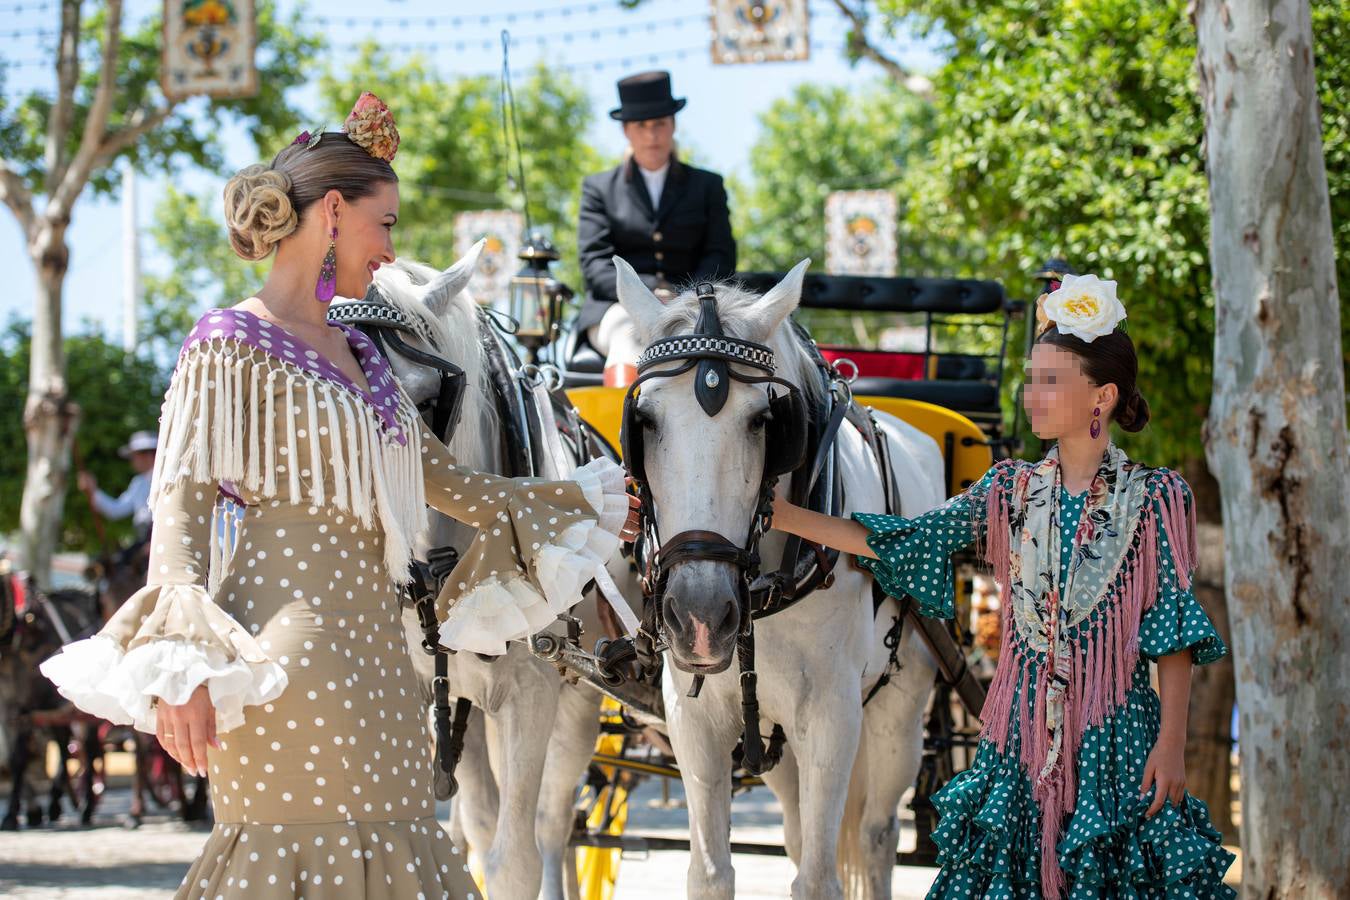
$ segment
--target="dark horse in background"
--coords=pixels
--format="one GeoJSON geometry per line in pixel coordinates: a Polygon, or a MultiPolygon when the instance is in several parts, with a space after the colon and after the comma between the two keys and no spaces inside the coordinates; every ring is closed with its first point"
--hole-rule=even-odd
{"type": "Polygon", "coordinates": [[[61,590],[49,594],[33,590],[16,575],[5,572],[0,573],[0,707],[4,712],[12,744],[8,762],[12,783],[8,807],[0,825],[1,830],[18,830],[20,811],[25,811],[29,828],[58,820],[63,812],[63,794],[84,814],[86,825],[93,812],[96,788],[91,765],[83,764],[80,779],[71,779],[68,763],[73,756],[88,758],[100,754],[92,745],[96,740],[95,723],[75,723],[74,708],[58,694],[54,686],[38,672],[38,665],[62,646],[62,631],[69,640],[90,635],[100,623],[96,596],[83,591],[61,590]],[[54,741],[59,749],[59,764],[44,801],[37,787],[45,766],[47,745],[54,741]]]}
{"type": "Polygon", "coordinates": [[[198,779],[190,800],[184,790],[181,768],[158,744],[153,737],[79,713],[38,670],[38,665],[68,642],[91,636],[116,609],[145,582],[146,555],[143,543],[97,561],[90,572],[99,587],[97,594],[81,590],[40,591],[15,575],[0,572],[0,709],[6,713],[13,744],[9,761],[12,785],[8,808],[0,824],[0,830],[17,830],[25,799],[29,828],[58,819],[62,813],[62,793],[66,794],[86,825],[90,824],[105,783],[105,751],[133,745],[135,758],[132,804],[126,825],[136,828],[146,812],[144,797],[147,792],[163,808],[177,807],[187,822],[206,818],[206,779],[198,779]],[[31,769],[45,764],[45,749],[52,740],[59,746],[60,762],[43,807],[31,769]],[[77,776],[69,776],[69,760],[77,760],[77,776]]]}

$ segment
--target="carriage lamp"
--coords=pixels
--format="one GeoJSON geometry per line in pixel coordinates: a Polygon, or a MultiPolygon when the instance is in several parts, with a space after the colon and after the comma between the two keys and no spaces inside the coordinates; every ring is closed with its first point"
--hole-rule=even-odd
{"type": "Polygon", "coordinates": [[[511,278],[509,294],[509,314],[520,324],[515,338],[533,354],[553,340],[561,321],[563,306],[573,295],[572,289],[551,274],[551,264],[560,258],[558,251],[545,235],[536,232],[527,236],[518,255],[524,266],[511,278]]]}

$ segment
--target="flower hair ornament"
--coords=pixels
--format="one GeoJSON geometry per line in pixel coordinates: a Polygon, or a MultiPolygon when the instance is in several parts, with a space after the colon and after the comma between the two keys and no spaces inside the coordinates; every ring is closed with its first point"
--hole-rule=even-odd
{"type": "MultiPolygon", "coordinates": [[[[359,146],[373,157],[392,163],[399,146],[400,136],[389,108],[372,92],[367,91],[362,93],[344,122],[343,131],[351,141],[359,146]]],[[[305,150],[312,149],[320,143],[324,133],[321,129],[314,132],[305,129],[293,140],[292,145],[302,145],[305,150]]]]}
{"type": "Polygon", "coordinates": [[[1088,343],[1111,333],[1126,317],[1126,310],[1117,298],[1115,281],[1100,279],[1093,274],[1081,275],[1066,274],[1057,289],[1038,298],[1036,308],[1037,334],[1045,333],[1052,325],[1061,333],[1075,336],[1088,343]]]}
{"type": "Polygon", "coordinates": [[[362,93],[344,123],[344,129],[350,139],[374,157],[392,163],[399,145],[400,139],[392,114],[386,105],[373,93],[367,91],[362,93]]]}

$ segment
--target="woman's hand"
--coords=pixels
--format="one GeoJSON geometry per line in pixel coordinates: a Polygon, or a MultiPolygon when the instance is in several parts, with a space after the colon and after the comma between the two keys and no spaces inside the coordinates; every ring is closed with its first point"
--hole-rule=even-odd
{"type": "Polygon", "coordinates": [[[1186,788],[1186,779],[1184,759],[1184,739],[1160,737],[1147,760],[1140,790],[1141,800],[1146,795],[1151,785],[1155,788],[1155,796],[1145,814],[1149,819],[1162,809],[1164,802],[1170,801],[1174,808],[1179,808],[1184,799],[1186,788]]]}
{"type": "Polygon", "coordinates": [[[194,691],[186,703],[177,706],[161,702],[157,706],[156,737],[161,745],[188,773],[200,776],[207,776],[207,747],[217,747],[215,710],[205,685],[200,685],[194,691]]]}

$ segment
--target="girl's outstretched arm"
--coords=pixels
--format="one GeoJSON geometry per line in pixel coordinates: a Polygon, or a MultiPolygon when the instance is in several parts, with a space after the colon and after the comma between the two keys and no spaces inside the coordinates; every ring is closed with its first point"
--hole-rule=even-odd
{"type": "Polygon", "coordinates": [[[804,509],[782,498],[776,498],[774,502],[772,524],[774,529],[799,536],[809,542],[831,547],[843,552],[860,555],[875,559],[877,554],[867,545],[868,529],[860,523],[851,519],[830,516],[804,509]]]}

